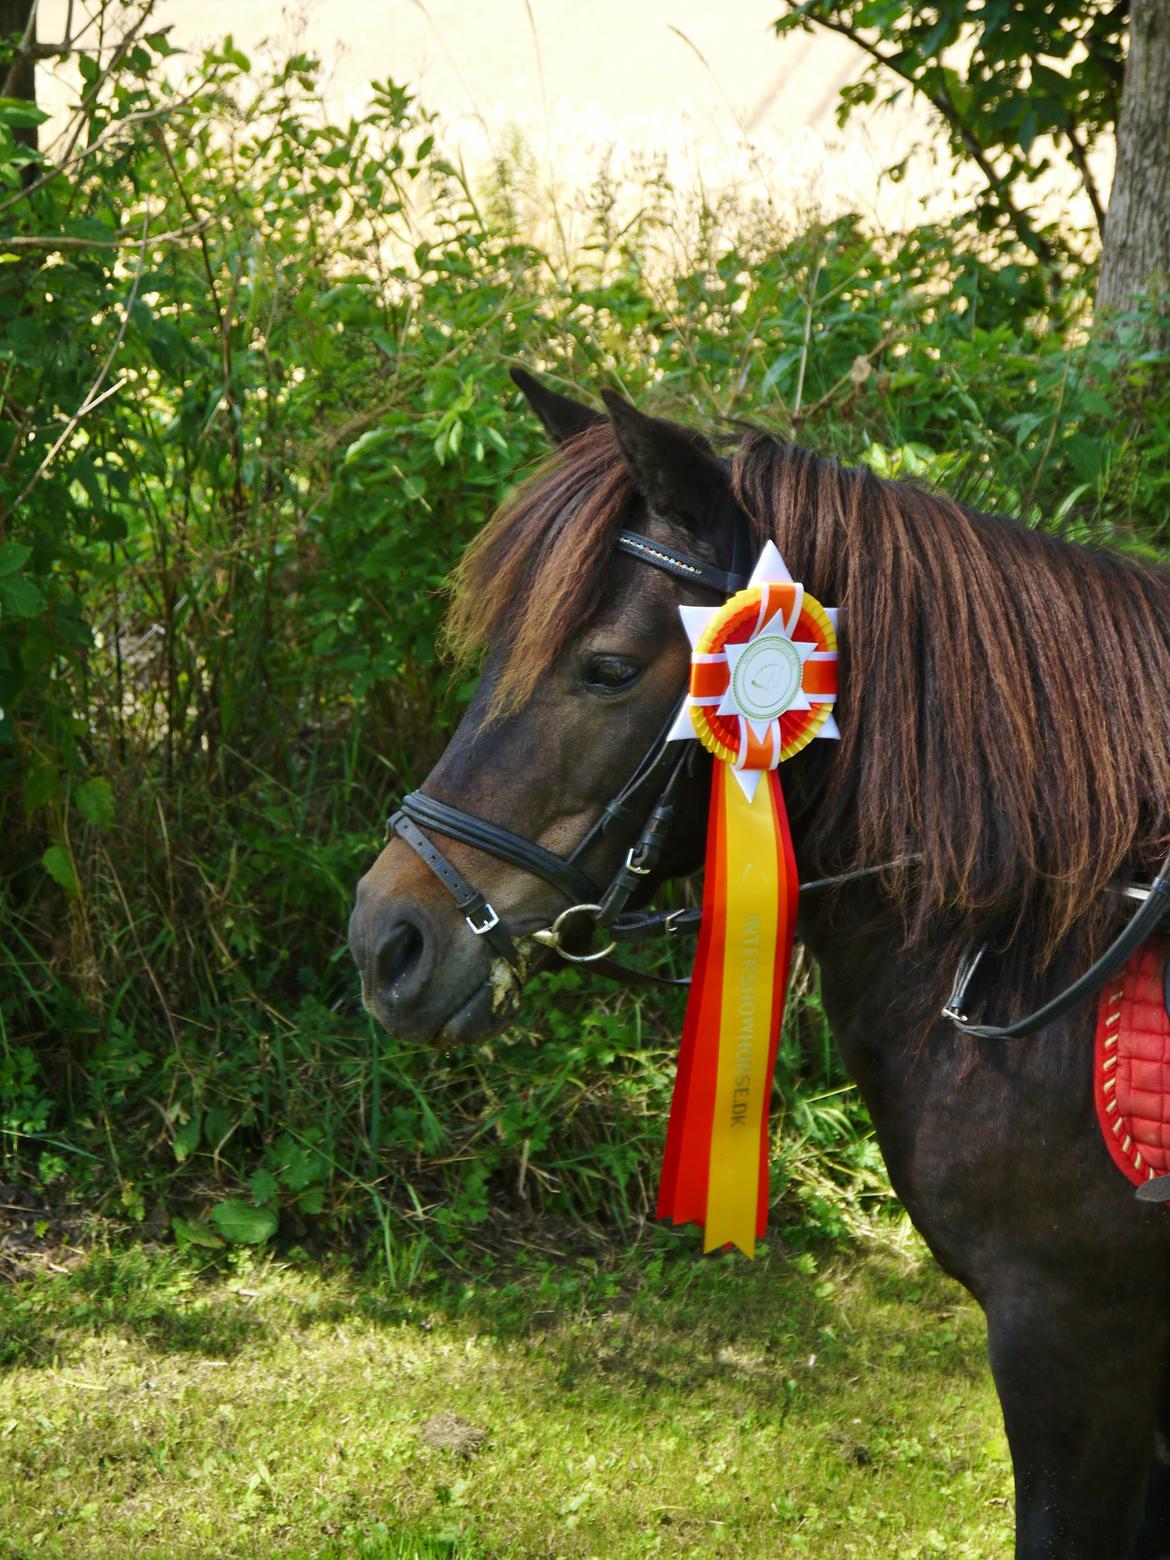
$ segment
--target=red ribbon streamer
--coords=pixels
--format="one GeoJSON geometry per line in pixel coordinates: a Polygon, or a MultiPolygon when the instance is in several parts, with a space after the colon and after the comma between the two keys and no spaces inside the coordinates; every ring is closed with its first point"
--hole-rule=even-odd
{"type": "Polygon", "coordinates": [[[798,901],[798,876],[779,776],[774,769],[761,776],[759,802],[768,802],[775,862],[766,864],[778,890],[772,946],[759,948],[759,958],[771,961],[767,1060],[754,1119],[743,1126],[757,1134],[759,1171],[756,1187],[744,1186],[743,1199],[754,1200],[754,1209],[740,1210],[755,1218],[739,1217],[730,1236],[708,1225],[708,1197],[711,1180],[715,1109],[720,1070],[734,1065],[735,1010],[724,991],[724,966],[736,950],[728,944],[729,869],[732,895],[745,863],[737,860],[737,829],[728,825],[728,788],[739,785],[726,763],[715,762],[709,813],[702,919],[672,1101],[656,1215],[677,1224],[693,1222],[705,1227],[708,1250],[729,1240],[751,1256],[755,1244],[747,1230],[762,1238],[766,1227],[769,1186],[767,1126],[774,1068],[785,1003],[798,901]]]}

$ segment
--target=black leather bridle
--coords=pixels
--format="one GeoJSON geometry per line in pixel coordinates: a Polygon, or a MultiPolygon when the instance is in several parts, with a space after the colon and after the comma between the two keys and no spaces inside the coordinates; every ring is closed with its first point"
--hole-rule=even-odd
{"type": "MultiPolygon", "coordinates": [[[[689,985],[622,965],[610,957],[616,945],[655,934],[694,932],[702,916],[699,908],[631,913],[628,901],[659,863],[684,782],[691,777],[698,752],[695,743],[671,744],[666,738],[677,716],[676,710],[633,774],[567,858],[498,825],[416,791],[406,796],[387,824],[387,838],[396,833],[449,889],[472,934],[486,938],[493,950],[521,975],[526,963],[517,942],[532,940],[574,963],[591,965],[597,972],[631,984],[689,985]],[[447,836],[511,864],[547,882],[570,902],[548,926],[514,938],[484,894],[472,886],[423,833],[423,828],[447,836]],[[605,890],[598,889],[579,863],[610,828],[640,816],[647,821],[605,890]],[[576,952],[565,945],[575,919],[583,917],[609,935],[608,945],[594,952],[576,952]],[[657,799],[645,810],[648,795],[657,799]]],[[[1118,970],[1165,916],[1170,905],[1170,855],[1147,887],[1128,886],[1123,892],[1142,901],[1126,926],[1099,958],[1062,992],[1031,1014],[1005,1026],[971,1023],[964,1009],[972,979],[986,951],[986,944],[972,944],[961,958],[943,1014],[958,1029],[978,1039],[1011,1039],[1034,1033],[1092,995],[1118,970]]],[[[623,530],[616,539],[616,549],[687,582],[727,597],[746,586],[752,546],[746,519],[737,515],[731,570],[725,571],[637,533],[623,530]]],[[[922,860],[918,855],[800,884],[801,896],[922,860]]]]}
{"type": "MultiPolygon", "coordinates": [[[[676,744],[666,740],[679,712],[675,710],[629,779],[567,858],[489,821],[417,791],[408,794],[388,820],[386,836],[398,835],[449,890],[471,933],[486,940],[496,954],[522,975],[526,961],[518,944],[531,940],[569,962],[589,965],[596,972],[630,985],[687,986],[688,979],[671,979],[629,967],[610,957],[617,945],[652,936],[695,933],[701,918],[700,908],[636,912],[626,907],[659,863],[684,785],[693,775],[698,756],[697,743],[676,744]],[[548,926],[513,937],[486,896],[465,879],[423,831],[438,833],[498,858],[546,882],[569,902],[548,926]],[[637,839],[605,889],[599,888],[580,866],[590,851],[612,828],[645,818],[637,839]],[[577,952],[565,942],[575,942],[581,918],[607,935],[609,943],[596,951],[577,952]]],[[[726,571],[632,531],[618,533],[616,549],[725,599],[747,585],[754,547],[746,519],[739,515],[734,533],[731,569],[726,571]]],[[[911,858],[801,883],[802,896],[876,874],[920,858],[911,858]]]]}
{"type": "MultiPolygon", "coordinates": [[[[387,839],[393,833],[409,845],[451,893],[472,934],[485,938],[495,953],[520,973],[525,962],[518,943],[528,938],[571,962],[591,965],[600,973],[632,983],[688,985],[627,967],[609,958],[617,944],[658,933],[671,934],[696,930],[701,913],[696,907],[671,911],[629,912],[629,900],[657,865],[671,827],[685,781],[693,775],[697,754],[696,744],[667,742],[677,714],[675,710],[637,768],[569,856],[563,857],[507,829],[417,791],[408,794],[387,822],[387,839]],[[549,926],[514,938],[486,896],[467,881],[427,837],[424,828],[471,846],[543,880],[570,901],[549,926]],[[615,827],[638,817],[645,818],[640,834],[606,888],[600,889],[579,865],[593,846],[615,827]],[[565,945],[574,922],[584,917],[608,934],[609,945],[593,952],[575,952],[565,945]]],[[[751,540],[746,520],[737,516],[731,569],[726,571],[637,533],[623,530],[616,539],[616,549],[688,583],[727,597],[746,586],[751,558],[751,540]]]]}

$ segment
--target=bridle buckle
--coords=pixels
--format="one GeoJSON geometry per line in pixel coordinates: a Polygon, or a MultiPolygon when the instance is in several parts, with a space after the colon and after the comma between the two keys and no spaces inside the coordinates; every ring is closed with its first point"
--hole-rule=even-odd
{"type": "Polygon", "coordinates": [[[465,921],[472,933],[478,936],[486,934],[498,925],[500,918],[490,903],[485,900],[483,906],[484,920],[482,924],[477,925],[472,914],[465,915],[465,921]]]}
{"type": "Polygon", "coordinates": [[[635,860],[636,855],[642,847],[642,842],[640,841],[628,850],[625,863],[625,870],[634,875],[641,876],[650,876],[652,871],[651,867],[639,865],[635,860]]]}

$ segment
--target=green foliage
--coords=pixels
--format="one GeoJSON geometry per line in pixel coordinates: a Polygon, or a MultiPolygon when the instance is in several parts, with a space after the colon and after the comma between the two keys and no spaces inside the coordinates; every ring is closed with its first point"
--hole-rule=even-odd
{"type": "Polygon", "coordinates": [[[210,1211],[210,1222],[218,1233],[229,1243],[244,1245],[263,1245],[275,1232],[279,1223],[276,1216],[270,1209],[250,1205],[238,1199],[229,1199],[218,1203],[210,1211]]]}
{"type": "Polygon", "coordinates": [[[1058,156],[1067,155],[1102,227],[1105,209],[1087,160],[1100,139],[1116,125],[1122,87],[1128,5],[1102,0],[1051,0],[1041,7],[1028,0],[939,0],[929,5],[890,4],[888,0],[785,0],[788,12],[774,24],[779,34],[818,24],[853,39],[869,57],[859,76],[841,90],[837,120],[843,124],[860,105],[895,103],[908,89],[933,107],[947,133],[955,169],[977,168],[982,181],[975,208],[982,229],[1002,229],[1041,258],[1052,259],[1064,251],[1074,236],[1051,225],[1043,231],[1021,203],[1019,191],[1049,170],[1058,156]]]}
{"type": "MultiPolygon", "coordinates": [[[[8,1167],[227,1262],[247,1243],[364,1239],[403,1285],[419,1280],[428,1241],[452,1253],[533,1213],[637,1233],[650,1205],[669,1097],[679,1009],[561,977],[532,990],[523,1025],[493,1044],[451,1057],[377,1033],[360,1009],[343,933],[353,884],[373,855],[392,798],[423,778],[470,693],[436,658],[445,577],[474,530],[544,449],[506,374],[520,359],[590,393],[621,369],[625,389],[701,425],[749,415],[825,449],[897,472],[961,475],[983,502],[1148,552],[1162,546],[1170,456],[1166,363],[1151,355],[1125,364],[1085,338],[1085,293],[1069,285],[1055,306],[1027,252],[983,251],[945,228],[873,240],[855,219],[794,227],[770,209],[690,204],[659,179],[632,220],[601,176],[581,251],[553,264],[521,220],[527,174],[519,160],[477,190],[441,156],[441,130],[397,84],[378,87],[369,112],[342,125],[329,120],[311,58],[252,68],[229,40],[179,79],[161,33],[83,69],[73,160],[53,167],[8,136],[0,146],[0,912],[0,1140],[8,1167]]],[[[803,985],[784,1040],[776,1191],[792,1240],[839,1229],[885,1190],[866,1119],[829,1046],[813,984],[803,985]]]]}

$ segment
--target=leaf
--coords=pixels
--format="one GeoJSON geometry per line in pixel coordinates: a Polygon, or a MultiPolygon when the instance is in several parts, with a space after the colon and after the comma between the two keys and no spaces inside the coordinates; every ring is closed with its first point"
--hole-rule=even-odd
{"type": "Polygon", "coordinates": [[[170,23],[168,25],[153,33],[146,35],[143,41],[147,47],[152,48],[160,57],[167,57],[179,52],[178,48],[169,41],[170,23]]]}
{"type": "Polygon", "coordinates": [[[101,777],[95,777],[83,783],[75,792],[75,798],[79,812],[85,820],[104,828],[112,824],[115,814],[115,804],[112,789],[108,781],[101,777]]]}
{"type": "Polygon", "coordinates": [[[268,1202],[279,1194],[279,1184],[276,1178],[270,1170],[262,1166],[255,1171],[248,1179],[248,1187],[256,1204],[263,1204],[268,1202]]]}
{"type": "Polygon", "coordinates": [[[0,580],[0,605],[15,618],[30,618],[37,615],[44,607],[44,597],[34,582],[22,576],[11,576],[0,580]]]}
{"type": "Polygon", "coordinates": [[[196,1112],[179,1128],[174,1137],[172,1145],[177,1163],[184,1163],[198,1146],[200,1140],[202,1123],[200,1114],[196,1112]]]}
{"type": "Polygon", "coordinates": [[[177,1242],[180,1246],[191,1245],[212,1249],[222,1249],[225,1243],[221,1237],[203,1223],[187,1220],[176,1216],[171,1218],[171,1226],[177,1242]]]}
{"type": "Polygon", "coordinates": [[[73,897],[80,897],[80,885],[76,876],[71,856],[63,845],[56,844],[47,848],[41,858],[42,864],[54,881],[73,897]]]}
{"type": "Polygon", "coordinates": [[[228,33],[216,57],[223,61],[233,64],[237,69],[246,74],[251,70],[251,64],[249,58],[236,46],[232,35],[228,33]]]}
{"type": "Polygon", "coordinates": [[[40,109],[34,104],[22,99],[0,97],[0,123],[12,127],[27,127],[40,125],[49,118],[48,113],[40,109]]]}
{"type": "Polygon", "coordinates": [[[50,763],[42,763],[29,769],[23,789],[23,803],[26,813],[31,815],[47,802],[56,799],[59,793],[59,778],[57,769],[50,763]]]}
{"type": "Polygon", "coordinates": [[[0,543],[0,577],[11,575],[20,570],[32,555],[32,548],[25,544],[13,542],[0,543]]]}
{"type": "Polygon", "coordinates": [[[231,1243],[256,1245],[264,1243],[274,1234],[278,1226],[277,1215],[266,1208],[257,1208],[237,1199],[230,1199],[219,1203],[211,1210],[210,1219],[215,1228],[231,1243]]]}
{"type": "Polygon", "coordinates": [[[343,458],[344,463],[348,464],[365,455],[371,448],[387,442],[394,436],[394,430],[382,427],[368,430],[351,443],[346,449],[343,458]]]}

